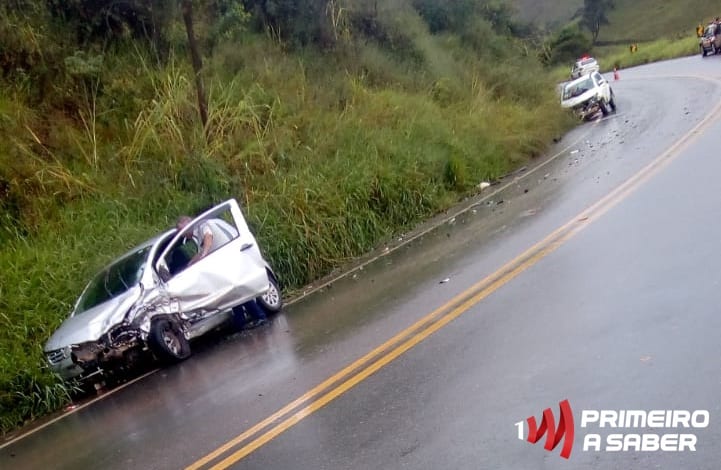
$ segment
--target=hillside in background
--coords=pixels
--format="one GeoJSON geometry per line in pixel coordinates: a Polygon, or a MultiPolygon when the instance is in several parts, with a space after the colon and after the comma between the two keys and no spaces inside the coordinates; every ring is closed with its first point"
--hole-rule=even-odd
{"type": "MultiPolygon", "coordinates": [[[[615,0],[616,8],[609,13],[609,24],[602,26],[598,40],[602,43],[617,43],[650,41],[662,38],[674,38],[694,34],[696,25],[700,22],[705,23],[717,16],[721,16],[721,0],[708,1],[700,0],[669,0],[665,1],[653,0],[615,0]]],[[[534,21],[540,26],[548,25],[554,27],[564,24],[584,5],[583,0],[509,0],[517,10],[518,17],[525,21],[534,21]]]]}
{"type": "Polygon", "coordinates": [[[533,22],[542,27],[547,26],[553,28],[557,27],[570,21],[572,17],[583,5],[583,0],[507,0],[513,5],[517,12],[518,17],[523,21],[533,22]]]}
{"type": "Polygon", "coordinates": [[[700,23],[706,24],[714,18],[721,15],[721,0],[706,1],[702,0],[687,0],[683,1],[675,0],[664,1],[650,0],[617,0],[617,6],[609,15],[609,24],[603,27],[599,35],[599,42],[636,42],[651,41],[661,38],[674,38],[694,36],[696,25],[700,23]]]}

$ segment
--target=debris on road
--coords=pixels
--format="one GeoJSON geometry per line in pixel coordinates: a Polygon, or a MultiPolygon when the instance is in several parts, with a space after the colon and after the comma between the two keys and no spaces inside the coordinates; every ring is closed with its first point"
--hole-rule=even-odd
{"type": "Polygon", "coordinates": [[[482,191],[486,189],[492,185],[488,182],[484,182],[486,181],[479,183],[478,188],[482,191]]]}
{"type": "Polygon", "coordinates": [[[450,280],[450,278],[445,278],[438,283],[440,284],[444,284],[449,282],[450,280]]]}

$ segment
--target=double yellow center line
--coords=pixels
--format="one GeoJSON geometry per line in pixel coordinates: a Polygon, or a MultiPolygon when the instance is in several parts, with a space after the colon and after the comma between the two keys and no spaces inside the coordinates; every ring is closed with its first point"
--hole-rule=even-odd
{"type": "Polygon", "coordinates": [[[551,253],[593,221],[600,217],[652,177],[679,155],[682,149],[692,141],[693,137],[719,117],[721,106],[719,102],[708,116],[687,133],[665,152],[621,185],[581,213],[496,271],[371,351],[244,432],[189,466],[185,470],[197,470],[208,467],[214,470],[226,469],[320,409],[382,368],[462,314],[551,253]]]}

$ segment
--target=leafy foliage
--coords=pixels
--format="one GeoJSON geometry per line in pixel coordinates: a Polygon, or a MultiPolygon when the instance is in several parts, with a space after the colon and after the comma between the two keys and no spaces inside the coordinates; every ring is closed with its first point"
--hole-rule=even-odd
{"type": "Polygon", "coordinates": [[[544,58],[545,62],[552,65],[561,64],[567,64],[572,62],[577,58],[590,51],[592,47],[592,40],[586,35],[574,24],[563,29],[554,37],[549,40],[548,47],[548,55],[544,58]]]}
{"type": "Polygon", "coordinates": [[[609,23],[608,16],[609,11],[615,8],[615,0],[584,0],[584,5],[582,11],[582,18],[581,23],[591,32],[593,42],[595,43],[598,37],[601,27],[609,23]]]}

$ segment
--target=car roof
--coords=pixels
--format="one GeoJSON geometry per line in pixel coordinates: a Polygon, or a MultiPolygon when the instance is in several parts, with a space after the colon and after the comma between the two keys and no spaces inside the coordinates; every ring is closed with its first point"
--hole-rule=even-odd
{"type": "Polygon", "coordinates": [[[576,65],[587,65],[597,63],[596,59],[594,58],[586,58],[584,59],[578,59],[580,60],[576,61],[576,65]]]}
{"type": "Polygon", "coordinates": [[[590,78],[592,74],[595,73],[595,72],[591,73],[588,73],[583,75],[580,77],[566,83],[565,86],[571,86],[585,81],[590,78]]]}
{"type": "Polygon", "coordinates": [[[176,233],[177,229],[172,228],[134,247],[126,252],[120,256],[114,259],[113,262],[118,261],[139,251],[145,248],[153,246],[159,243],[159,242],[176,233]]]}
{"type": "MultiPolygon", "coordinates": [[[[173,235],[177,232],[177,228],[171,228],[160,234],[140,244],[129,250],[122,255],[114,259],[113,262],[118,261],[140,250],[157,244],[168,237],[173,235]]],[[[206,212],[209,212],[222,205],[230,202],[235,199],[229,199],[227,200],[215,205],[213,208],[207,210],[206,212]]],[[[201,213],[200,215],[193,217],[200,217],[201,213]]]]}

